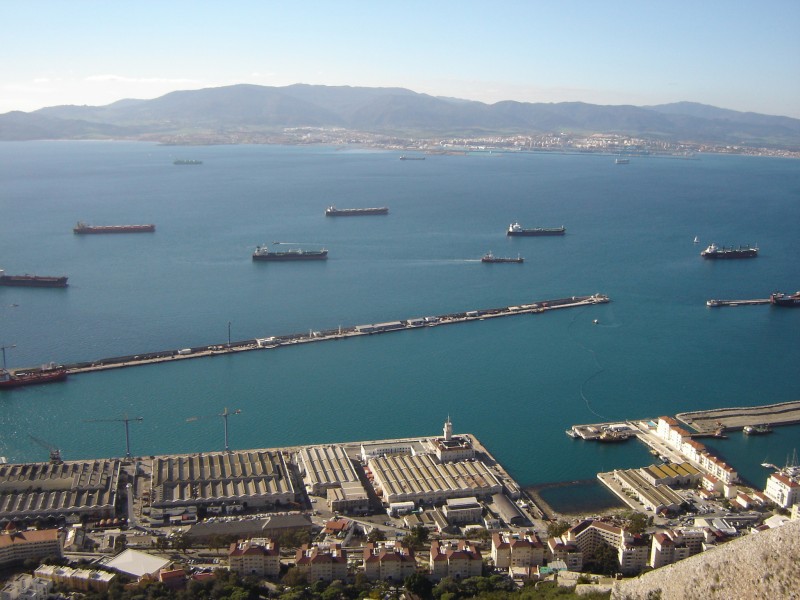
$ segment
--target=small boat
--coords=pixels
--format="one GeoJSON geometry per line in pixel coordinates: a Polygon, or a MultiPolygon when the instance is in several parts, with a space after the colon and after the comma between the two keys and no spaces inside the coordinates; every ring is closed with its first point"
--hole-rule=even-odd
{"type": "Polygon", "coordinates": [[[693,242],[695,244],[699,243],[699,237],[697,236],[695,236],[693,242]]]}
{"type": "Polygon", "coordinates": [[[619,164],[617,165],[624,164],[629,164],[629,159],[623,158],[618,158],[616,159],[615,160],[615,164],[619,164]]]}
{"type": "Polygon", "coordinates": [[[515,258],[511,257],[498,257],[494,256],[492,252],[490,251],[481,258],[481,262],[488,263],[524,263],[524,258],[518,255],[519,256],[515,258]]]}
{"type": "Polygon", "coordinates": [[[748,436],[755,435],[761,435],[768,434],[773,432],[772,427],[768,424],[760,424],[758,425],[748,425],[743,428],[743,433],[748,436]]]}

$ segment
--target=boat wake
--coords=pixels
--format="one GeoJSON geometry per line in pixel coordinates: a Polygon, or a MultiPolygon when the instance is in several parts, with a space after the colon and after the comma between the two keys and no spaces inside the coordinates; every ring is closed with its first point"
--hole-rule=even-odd
{"type": "MultiPolygon", "coordinates": [[[[589,411],[596,416],[606,421],[610,420],[610,418],[596,411],[593,407],[589,399],[586,395],[585,390],[588,383],[593,379],[604,372],[606,370],[600,363],[596,352],[583,344],[570,332],[570,335],[578,347],[591,354],[596,368],[595,372],[585,378],[580,387],[579,393],[589,411]]],[[[577,311],[573,317],[567,331],[570,331],[578,316],[582,311],[577,311]]],[[[614,327],[613,325],[608,327],[614,327]]]]}

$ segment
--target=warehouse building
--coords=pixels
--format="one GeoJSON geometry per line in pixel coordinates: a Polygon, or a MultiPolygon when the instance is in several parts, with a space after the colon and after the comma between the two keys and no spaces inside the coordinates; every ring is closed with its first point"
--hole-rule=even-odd
{"type": "Polygon", "coordinates": [[[298,454],[297,462],[307,490],[309,494],[326,497],[332,511],[348,513],[366,513],[369,509],[369,496],[343,446],[342,445],[304,447],[298,454]]]}
{"type": "Polygon", "coordinates": [[[206,454],[158,457],[153,460],[151,501],[153,507],[162,508],[181,506],[217,506],[229,504],[239,505],[243,508],[270,508],[297,502],[297,492],[283,454],[279,452],[258,450],[249,450],[206,454]]]}
{"type": "Polygon", "coordinates": [[[407,501],[430,504],[444,503],[448,498],[479,497],[487,497],[500,492],[503,486],[487,466],[479,461],[450,462],[442,464],[430,455],[391,455],[372,459],[368,464],[374,477],[374,483],[385,504],[407,501]]]}
{"type": "Polygon", "coordinates": [[[109,518],[114,516],[120,470],[120,460],[94,460],[51,463],[0,464],[0,522],[32,520],[73,516],[92,518],[109,518]]]}

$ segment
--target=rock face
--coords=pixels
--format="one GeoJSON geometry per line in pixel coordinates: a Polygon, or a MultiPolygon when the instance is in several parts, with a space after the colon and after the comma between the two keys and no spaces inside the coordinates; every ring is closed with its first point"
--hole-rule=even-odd
{"type": "Polygon", "coordinates": [[[611,593],[614,600],[704,600],[737,598],[742,599],[800,599],[800,570],[797,566],[800,562],[800,519],[786,523],[781,527],[731,541],[720,547],[643,575],[638,578],[618,582],[611,593]]]}

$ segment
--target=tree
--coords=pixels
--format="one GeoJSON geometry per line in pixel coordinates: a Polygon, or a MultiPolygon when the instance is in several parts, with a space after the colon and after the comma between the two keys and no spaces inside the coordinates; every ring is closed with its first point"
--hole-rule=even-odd
{"type": "Polygon", "coordinates": [[[570,524],[562,519],[558,521],[554,521],[549,523],[547,527],[547,531],[548,537],[556,537],[560,536],[564,533],[570,528],[570,524]]]}
{"type": "Polygon", "coordinates": [[[645,532],[645,531],[652,521],[652,517],[649,517],[643,513],[635,512],[629,517],[626,529],[633,535],[637,535],[645,532]]]}
{"type": "Polygon", "coordinates": [[[416,548],[421,547],[428,541],[429,535],[429,531],[422,525],[417,525],[411,529],[411,531],[404,537],[409,546],[416,548]]]}
{"type": "Polygon", "coordinates": [[[377,527],[374,527],[369,533],[367,537],[368,542],[372,542],[373,543],[378,541],[382,541],[386,540],[386,535],[384,531],[377,527]]]}
{"type": "Polygon", "coordinates": [[[426,576],[420,573],[415,573],[406,577],[404,581],[404,588],[410,593],[425,599],[432,597],[432,593],[433,585],[426,576]]]}

